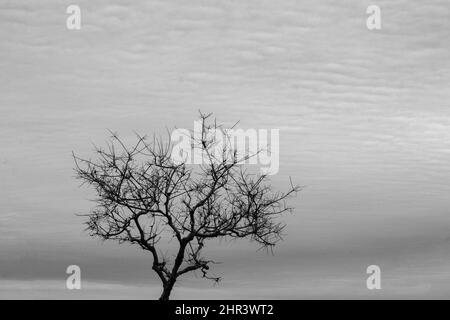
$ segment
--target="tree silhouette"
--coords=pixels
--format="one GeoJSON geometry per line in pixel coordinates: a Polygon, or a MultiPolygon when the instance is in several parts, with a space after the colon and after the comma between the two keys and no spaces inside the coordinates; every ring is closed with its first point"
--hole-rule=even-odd
{"type": "Polygon", "coordinates": [[[199,271],[204,278],[220,281],[219,277],[210,275],[209,266],[215,262],[202,257],[202,250],[210,238],[249,238],[270,250],[280,239],[284,225],[276,219],[280,214],[293,210],[283,201],[300,190],[291,183],[287,192],[278,192],[273,190],[266,175],[249,173],[244,162],[254,155],[250,154],[240,155],[227,143],[221,145],[219,157],[217,153],[217,137],[208,133],[219,130],[226,135],[226,131],[208,116],[200,113],[201,135],[192,141],[192,147],[204,153],[202,165],[191,165],[186,161],[174,161],[171,155],[173,144],[155,136],[150,143],[145,136],[137,135],[137,141],[129,148],[114,132],[106,148],[95,148],[97,160],[83,159],[74,155],[76,177],[95,188],[97,205],[87,216],[87,228],[92,236],[98,236],[103,239],[135,244],[151,254],[153,261],[152,268],[160,278],[163,288],[160,300],[168,300],[175,283],[180,276],[192,271],[199,271]],[[175,237],[177,246],[173,259],[162,253],[161,248],[175,237]]]}

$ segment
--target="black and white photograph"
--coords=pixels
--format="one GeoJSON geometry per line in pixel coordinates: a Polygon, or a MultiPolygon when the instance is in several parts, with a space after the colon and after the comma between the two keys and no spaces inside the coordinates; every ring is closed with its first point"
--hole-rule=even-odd
{"type": "Polygon", "coordinates": [[[192,305],[178,304],[173,313],[185,316],[213,313],[200,300],[260,302],[213,309],[217,313],[233,310],[233,314],[271,314],[270,300],[450,300],[450,1],[446,0],[345,0],[341,1],[321,0],[191,0],[46,0],[42,1],[0,0],[0,300],[188,300],[192,305]]]}

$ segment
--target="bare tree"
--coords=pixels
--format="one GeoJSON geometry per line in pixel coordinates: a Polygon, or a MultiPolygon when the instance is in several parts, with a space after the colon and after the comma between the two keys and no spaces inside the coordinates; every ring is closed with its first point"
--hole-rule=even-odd
{"type": "Polygon", "coordinates": [[[204,153],[205,164],[193,166],[185,162],[175,162],[171,156],[173,146],[171,142],[155,137],[150,143],[146,137],[137,135],[137,141],[129,148],[114,132],[106,148],[96,148],[97,160],[81,159],[74,155],[77,178],[94,187],[97,194],[97,205],[88,215],[87,228],[92,236],[98,236],[103,239],[135,244],[151,254],[153,261],[152,268],[160,278],[163,288],[160,300],[168,300],[175,283],[179,277],[189,272],[198,270],[204,278],[220,281],[219,277],[211,276],[208,270],[213,261],[207,259],[202,256],[202,251],[208,239],[219,238],[248,238],[257,242],[265,248],[272,248],[280,239],[284,225],[276,219],[280,214],[293,210],[284,202],[288,197],[296,193],[300,188],[291,183],[287,192],[277,192],[273,190],[265,174],[250,174],[243,163],[253,155],[247,154],[241,156],[226,143],[221,146],[220,158],[213,150],[217,151],[217,137],[208,133],[214,130],[227,131],[210,119],[210,115],[201,115],[202,131],[199,139],[194,139],[191,145],[204,153]],[[176,239],[177,247],[173,259],[162,253],[161,249],[170,237],[176,239]]]}

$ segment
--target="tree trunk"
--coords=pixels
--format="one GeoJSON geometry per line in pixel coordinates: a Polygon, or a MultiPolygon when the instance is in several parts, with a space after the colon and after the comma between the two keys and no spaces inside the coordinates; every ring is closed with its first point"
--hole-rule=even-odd
{"type": "Polygon", "coordinates": [[[169,300],[169,297],[177,278],[177,273],[183,261],[185,248],[188,242],[184,239],[183,241],[180,241],[180,247],[175,260],[171,275],[168,280],[163,287],[163,291],[159,299],[160,300],[169,300]]]}
{"type": "Polygon", "coordinates": [[[169,280],[163,287],[163,291],[159,299],[160,300],[169,300],[169,297],[173,288],[175,281],[169,280]]]}

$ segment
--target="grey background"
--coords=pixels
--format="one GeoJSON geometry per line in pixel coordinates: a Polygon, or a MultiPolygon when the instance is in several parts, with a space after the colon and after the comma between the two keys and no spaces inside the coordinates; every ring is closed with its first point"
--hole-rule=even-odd
{"type": "Polygon", "coordinates": [[[0,1],[0,298],[157,298],[160,289],[158,281],[150,269],[151,259],[137,249],[91,239],[83,231],[82,220],[74,214],[88,212],[94,193],[73,179],[71,151],[90,157],[93,143],[103,144],[110,128],[127,139],[135,130],[142,133],[162,132],[168,127],[192,128],[198,109],[215,114],[219,121],[230,124],[240,119],[241,128],[280,128],[280,173],[271,179],[276,187],[283,187],[290,177],[307,188],[292,202],[297,211],[286,218],[288,234],[272,256],[256,251],[257,247],[244,241],[210,244],[210,255],[223,263],[214,269],[225,278],[219,286],[190,277],[183,278],[174,292],[174,298],[450,298],[450,227],[449,200],[450,116],[449,1],[229,1],[76,1],[82,11],[82,30],[70,31],[65,28],[69,1],[0,1]],[[76,264],[82,268],[82,291],[65,290],[66,266],[76,264]],[[370,32],[366,27],[366,7],[372,3],[381,6],[382,30],[370,32]],[[382,290],[370,291],[365,287],[367,265],[378,264],[382,271],[382,290]]]}

